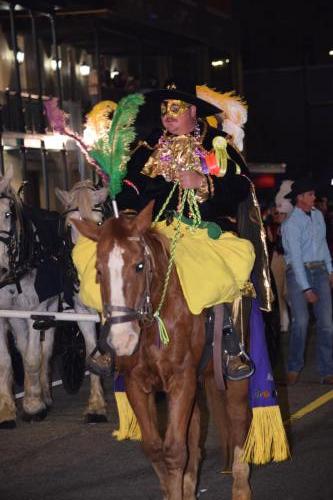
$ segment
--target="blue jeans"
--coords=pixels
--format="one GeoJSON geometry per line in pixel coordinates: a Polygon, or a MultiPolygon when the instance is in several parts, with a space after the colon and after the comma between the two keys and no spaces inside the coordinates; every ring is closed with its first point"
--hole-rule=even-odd
{"type": "MultiPolygon", "coordinates": [[[[324,264],[313,269],[306,269],[307,276],[310,286],[318,296],[319,300],[313,305],[313,309],[316,320],[316,330],[317,366],[321,377],[325,377],[329,375],[333,375],[333,331],[331,290],[330,286],[328,273],[324,264]]],[[[305,298],[303,293],[296,281],[294,273],[292,269],[288,266],[287,271],[287,278],[288,296],[290,304],[291,314],[291,328],[288,357],[288,371],[300,372],[304,365],[304,355],[309,319],[308,303],[305,298]]]]}

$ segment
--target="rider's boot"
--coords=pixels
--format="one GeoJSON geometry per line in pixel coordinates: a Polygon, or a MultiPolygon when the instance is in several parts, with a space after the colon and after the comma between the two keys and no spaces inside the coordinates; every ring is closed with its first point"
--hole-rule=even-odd
{"type": "Polygon", "coordinates": [[[237,333],[230,316],[228,313],[228,308],[225,306],[225,313],[223,329],[223,368],[225,377],[229,380],[236,381],[248,378],[254,373],[254,365],[248,354],[245,352],[244,348],[240,342],[237,333]]]}

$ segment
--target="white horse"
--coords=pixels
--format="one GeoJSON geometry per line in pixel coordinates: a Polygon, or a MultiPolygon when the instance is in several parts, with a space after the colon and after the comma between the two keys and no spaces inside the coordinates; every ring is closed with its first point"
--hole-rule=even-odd
{"type": "MultiPolygon", "coordinates": [[[[86,219],[101,223],[103,219],[103,205],[106,200],[108,192],[106,188],[96,189],[91,180],[86,180],[76,183],[70,191],[61,190],[56,188],[56,195],[61,202],[64,208],[63,216],[64,218],[64,226],[69,233],[70,245],[75,245],[79,234],[76,228],[71,223],[71,219],[86,219]]],[[[85,418],[87,422],[101,422],[106,421],[106,404],[103,393],[100,377],[91,372],[90,377],[91,384],[90,387],[90,395],[88,405],[85,411],[85,418]]],[[[87,358],[95,348],[97,343],[95,322],[81,321],[78,325],[84,337],[86,349],[87,358]]],[[[78,288],[75,288],[73,298],[74,310],[78,313],[96,313],[95,310],[87,308],[82,302],[79,297],[78,288]]]]}
{"type": "MultiPolygon", "coordinates": [[[[42,244],[36,235],[34,226],[29,219],[19,198],[10,185],[13,175],[12,169],[9,169],[0,179],[0,309],[40,311],[41,312],[50,311],[54,312],[58,310],[58,294],[48,297],[41,301],[35,287],[37,275],[37,269],[36,264],[41,254],[37,252],[34,242],[42,253],[42,244]]],[[[28,421],[33,420],[42,420],[47,414],[47,409],[52,403],[49,378],[49,363],[52,352],[55,328],[44,324],[45,330],[41,337],[41,331],[33,327],[35,321],[29,320],[0,317],[0,428],[12,428],[16,426],[16,407],[13,395],[13,372],[10,354],[8,348],[8,326],[12,331],[16,345],[22,357],[24,369],[23,419],[28,421]]]]}

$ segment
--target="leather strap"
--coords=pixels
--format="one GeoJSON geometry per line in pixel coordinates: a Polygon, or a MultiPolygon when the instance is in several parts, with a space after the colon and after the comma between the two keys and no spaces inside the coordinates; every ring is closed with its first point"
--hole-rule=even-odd
{"type": "Polygon", "coordinates": [[[214,329],[213,359],[215,381],[217,386],[218,390],[225,390],[225,384],[223,374],[223,345],[222,347],[223,331],[224,308],[223,304],[219,304],[214,307],[215,318],[214,329]]]}

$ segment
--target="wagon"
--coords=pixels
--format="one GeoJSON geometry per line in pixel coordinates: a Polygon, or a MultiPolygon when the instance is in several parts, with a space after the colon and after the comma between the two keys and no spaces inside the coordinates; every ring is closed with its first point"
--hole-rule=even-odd
{"type": "MultiPolygon", "coordinates": [[[[78,392],[82,384],[85,373],[86,348],[83,336],[78,326],[77,321],[88,321],[97,323],[101,322],[98,314],[80,314],[73,312],[58,312],[54,313],[48,312],[13,310],[0,310],[0,317],[11,318],[30,319],[34,320],[34,328],[40,331],[41,341],[43,341],[43,337],[45,330],[51,326],[56,326],[56,331],[53,366],[60,376],[62,384],[67,393],[74,394],[78,392]]],[[[24,372],[21,357],[15,346],[12,336],[10,334],[9,339],[9,346],[11,354],[13,366],[15,382],[18,386],[23,386],[24,376],[24,372]]]]}

